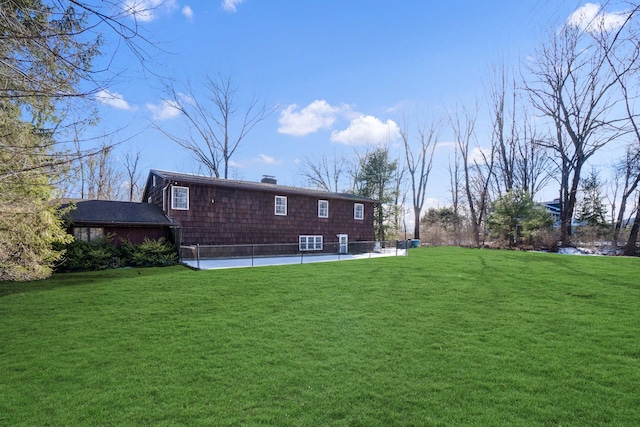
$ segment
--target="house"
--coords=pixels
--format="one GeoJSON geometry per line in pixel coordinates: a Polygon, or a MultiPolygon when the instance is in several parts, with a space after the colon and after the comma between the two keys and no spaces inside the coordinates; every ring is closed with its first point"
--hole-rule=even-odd
{"type": "Polygon", "coordinates": [[[62,204],[61,208],[72,207],[66,215],[66,219],[70,223],[69,231],[77,240],[89,241],[99,238],[110,236],[116,245],[126,240],[133,244],[140,244],[147,238],[152,240],[164,238],[170,241],[174,241],[173,237],[176,225],[157,206],[144,203],[124,202],[100,200],[71,200],[62,204]]]}
{"type": "Polygon", "coordinates": [[[297,251],[328,251],[327,242],[340,242],[340,251],[345,251],[351,242],[374,242],[374,210],[375,200],[344,193],[334,193],[318,190],[279,185],[273,177],[266,177],[260,182],[250,182],[155,170],[150,170],[144,191],[143,202],[157,206],[172,222],[180,227],[180,245],[225,245],[294,244],[297,251]]]}
{"type": "Polygon", "coordinates": [[[560,220],[560,200],[558,199],[554,199],[554,200],[546,202],[542,202],[541,204],[552,216],[556,224],[559,224],[560,220]]]}
{"type": "MultiPolygon", "coordinates": [[[[554,226],[559,227],[561,223],[561,204],[559,199],[554,199],[553,201],[543,202],[540,204],[550,213],[554,220],[554,226]]],[[[587,225],[585,221],[580,221],[576,218],[572,218],[571,223],[571,228],[579,227],[587,225]]]]}

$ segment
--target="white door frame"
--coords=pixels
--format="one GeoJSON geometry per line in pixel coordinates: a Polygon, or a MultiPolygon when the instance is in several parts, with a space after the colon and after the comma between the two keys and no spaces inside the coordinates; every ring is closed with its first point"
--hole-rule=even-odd
{"type": "Polygon", "coordinates": [[[338,234],[339,252],[341,254],[346,254],[348,251],[348,234],[338,234]]]}

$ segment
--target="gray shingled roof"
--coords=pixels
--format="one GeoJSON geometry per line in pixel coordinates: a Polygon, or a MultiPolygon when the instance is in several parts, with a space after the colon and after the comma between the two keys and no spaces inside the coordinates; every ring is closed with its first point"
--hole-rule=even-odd
{"type": "MultiPolygon", "coordinates": [[[[97,200],[76,200],[71,203],[75,204],[75,208],[68,214],[72,223],[115,225],[171,225],[172,223],[164,214],[160,208],[154,204],[129,202],[97,200]]],[[[65,208],[69,203],[61,205],[65,208]]]]}
{"type": "Polygon", "coordinates": [[[316,196],[322,198],[344,199],[358,201],[378,203],[377,200],[348,193],[341,193],[329,192],[317,189],[313,189],[257,182],[226,179],[190,174],[158,170],[151,170],[149,174],[154,174],[164,179],[176,181],[183,183],[207,184],[221,187],[236,188],[266,191],[276,193],[300,194],[305,195],[316,196]]]}

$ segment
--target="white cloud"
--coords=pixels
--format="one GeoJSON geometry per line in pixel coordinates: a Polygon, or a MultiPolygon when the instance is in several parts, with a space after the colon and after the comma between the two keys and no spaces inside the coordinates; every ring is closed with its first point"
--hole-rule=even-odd
{"type": "Polygon", "coordinates": [[[409,101],[401,101],[389,107],[385,110],[385,113],[389,114],[403,111],[407,109],[409,105],[409,101]]]}
{"type": "Polygon", "coordinates": [[[470,154],[469,158],[469,162],[473,164],[482,165],[487,164],[487,162],[491,157],[491,148],[485,148],[475,147],[470,154]]]}
{"type": "Polygon", "coordinates": [[[430,197],[426,197],[425,199],[424,208],[425,212],[427,209],[434,208],[440,208],[443,204],[441,199],[437,198],[430,197]]]}
{"type": "Polygon", "coordinates": [[[123,7],[124,11],[137,20],[143,22],[149,22],[154,20],[157,16],[159,12],[171,12],[177,9],[177,0],[125,0],[123,7]]]}
{"type": "Polygon", "coordinates": [[[237,8],[237,4],[238,5],[244,2],[244,0],[223,0],[222,3],[222,8],[227,11],[230,12],[236,12],[237,8]]]}
{"type": "Polygon", "coordinates": [[[158,120],[165,120],[177,117],[180,113],[175,102],[168,100],[163,100],[156,104],[150,103],[146,103],[146,107],[153,113],[153,119],[158,120]]]}
{"type": "Polygon", "coordinates": [[[259,154],[256,160],[257,163],[270,164],[280,164],[281,162],[272,157],[265,154],[259,154]]]}
{"type": "Polygon", "coordinates": [[[358,145],[384,143],[395,140],[400,137],[400,130],[397,124],[391,120],[387,120],[386,124],[374,116],[362,115],[351,121],[347,129],[340,131],[333,131],[331,137],[331,141],[336,142],[340,142],[349,145],[358,145]]]}
{"type": "Polygon", "coordinates": [[[331,106],[326,100],[316,100],[299,111],[297,111],[299,106],[295,104],[290,105],[280,112],[278,133],[301,136],[316,132],[321,129],[330,129],[340,112],[349,108],[345,106],[337,107],[331,106]]]}
{"type": "Polygon", "coordinates": [[[191,20],[193,17],[193,11],[191,7],[187,5],[182,8],[181,12],[187,19],[191,20]]]}
{"type": "Polygon", "coordinates": [[[243,160],[229,160],[229,166],[241,169],[248,168],[254,165],[278,165],[283,163],[279,160],[271,156],[264,154],[260,154],[255,157],[243,160]]]}
{"type": "Polygon", "coordinates": [[[180,92],[177,93],[179,99],[180,99],[179,103],[182,105],[183,104],[187,104],[191,106],[196,106],[196,102],[190,95],[180,92]]]}
{"type": "Polygon", "coordinates": [[[125,110],[129,111],[134,109],[124,98],[121,94],[114,92],[110,92],[104,89],[97,92],[95,96],[95,99],[102,104],[118,109],[125,110]]]}
{"type": "Polygon", "coordinates": [[[607,12],[601,9],[601,5],[592,3],[586,3],[585,5],[575,10],[568,18],[566,23],[568,26],[580,28],[585,31],[590,32],[610,31],[620,28],[625,22],[629,16],[629,12],[607,12]]]}

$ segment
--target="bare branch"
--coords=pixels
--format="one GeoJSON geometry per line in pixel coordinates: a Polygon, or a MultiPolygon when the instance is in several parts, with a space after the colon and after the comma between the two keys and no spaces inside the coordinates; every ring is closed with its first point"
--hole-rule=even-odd
{"type": "Polygon", "coordinates": [[[249,132],[259,123],[276,111],[277,106],[269,106],[257,96],[253,95],[243,107],[236,99],[237,89],[234,85],[231,77],[219,74],[214,78],[206,76],[204,80],[204,91],[197,91],[187,82],[187,94],[180,93],[172,83],[168,88],[166,101],[179,111],[188,124],[189,134],[187,138],[163,130],[157,123],[153,126],[178,144],[189,151],[197,162],[205,166],[212,176],[228,178],[230,160],[249,132]]]}

